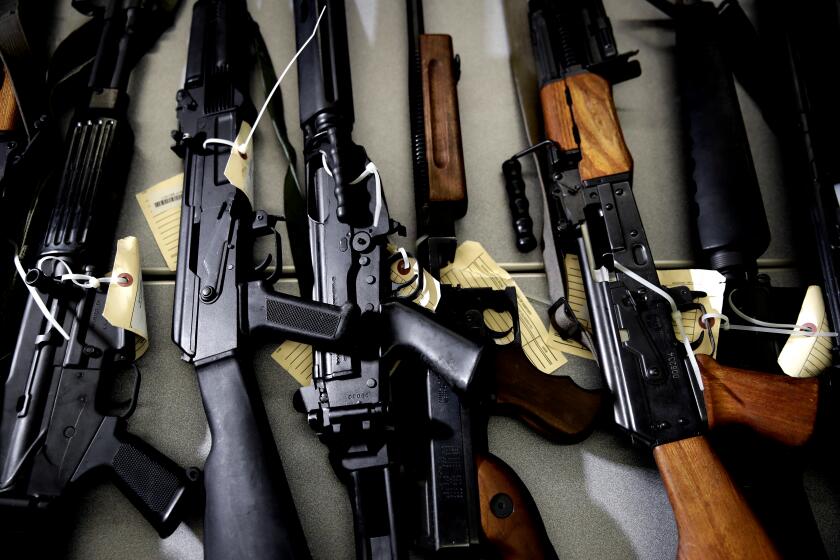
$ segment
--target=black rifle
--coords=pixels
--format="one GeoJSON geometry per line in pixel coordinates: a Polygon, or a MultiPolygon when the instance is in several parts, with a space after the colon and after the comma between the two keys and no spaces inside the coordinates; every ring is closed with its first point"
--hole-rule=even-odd
{"type": "Polygon", "coordinates": [[[171,22],[171,13],[156,2],[130,3],[114,0],[107,3],[79,2],[73,4],[101,20],[101,38],[85,92],[87,97],[75,112],[68,131],[57,195],[38,254],[34,255],[25,281],[44,301],[51,314],[67,334],[66,338],[46,320],[32,296],[28,299],[5,383],[0,431],[0,505],[18,507],[21,514],[47,508],[63,496],[68,487],[95,469],[109,471],[116,484],[164,538],[177,528],[188,497],[188,473],[152,447],[126,431],[126,419],[133,411],[139,387],[139,371],[129,403],[117,411],[108,402],[108,390],[118,369],[132,366],[135,350],[134,334],[110,325],[102,316],[106,293],[99,289],[81,289],[58,280],[69,269],[91,275],[107,272],[119,205],[131,158],[133,137],[126,115],[128,77],[133,66],[171,22]]]}
{"type": "Polygon", "coordinates": [[[205,556],[209,558],[309,558],[309,553],[253,373],[249,366],[252,335],[259,334],[335,346],[344,339],[354,314],[351,304],[341,308],[303,300],[277,292],[271,287],[280,274],[280,237],[275,228],[279,218],[253,209],[247,195],[222,174],[232,152],[229,146],[203,142],[209,138],[234,141],[243,122],[253,123],[256,111],[249,97],[249,82],[254,59],[253,43],[247,39],[260,33],[247,11],[245,0],[199,0],[194,7],[184,88],[177,93],[178,131],[174,133],[176,152],[186,161],[173,321],[173,340],[182,349],[184,359],[194,364],[211,432],[212,447],[206,463],[205,556]],[[269,274],[270,255],[257,266],[252,262],[254,241],[261,236],[274,236],[278,268],[269,274]]]}
{"type": "Polygon", "coordinates": [[[315,38],[301,54],[298,64],[301,127],[304,131],[305,179],[315,282],[314,298],[335,305],[351,304],[363,312],[364,337],[371,341],[373,348],[350,356],[316,351],[312,385],[299,390],[298,408],[308,414],[309,423],[329,448],[334,469],[348,487],[353,508],[357,558],[398,558],[404,553],[397,525],[397,471],[392,458],[389,373],[394,350],[410,350],[448,384],[462,390],[470,384],[480,353],[480,347],[436,324],[427,314],[396,301],[400,286],[391,285],[389,267],[401,256],[390,257],[386,251],[387,235],[405,230],[390,218],[378,178],[373,174],[353,183],[370,165],[364,149],[353,143],[351,136],[354,118],[344,7],[343,1],[296,0],[294,5],[298,48],[313,34],[320,12],[326,10],[315,38]]]}

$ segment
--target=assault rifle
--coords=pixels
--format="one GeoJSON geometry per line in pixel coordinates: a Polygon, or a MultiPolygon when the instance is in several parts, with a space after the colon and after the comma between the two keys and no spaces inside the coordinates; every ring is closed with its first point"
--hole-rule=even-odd
{"type": "Polygon", "coordinates": [[[305,180],[315,283],[314,298],[335,305],[351,304],[372,320],[363,335],[372,342],[372,349],[349,355],[316,351],[312,385],[299,390],[297,405],[330,450],[332,465],[350,492],[356,538],[357,558],[400,558],[404,550],[397,518],[397,471],[394,462],[389,374],[395,350],[410,350],[449,385],[463,391],[468,387],[477,368],[481,347],[436,324],[427,314],[398,301],[401,285],[390,282],[390,266],[402,257],[387,254],[387,235],[405,231],[389,214],[377,169],[351,137],[354,117],[344,6],[343,1],[297,0],[294,4],[298,48],[315,32],[312,42],[301,54],[298,62],[300,118],[304,134],[305,180]]]}
{"type": "MultiPolygon", "coordinates": [[[[770,244],[770,231],[735,82],[735,78],[758,104],[767,122],[789,142],[802,136],[800,114],[786,123],[784,116],[789,108],[778,104],[787,93],[780,78],[786,66],[787,48],[780,63],[768,66],[768,49],[761,44],[754,27],[737,0],[725,0],[716,5],[709,1],[679,2],[649,0],[673,20],[676,50],[674,67],[681,121],[684,129],[684,152],[689,161],[690,176],[686,177],[693,200],[692,219],[703,260],[726,277],[723,311],[732,326],[749,324],[740,314],[778,323],[794,323],[802,298],[802,289],[771,287],[771,275],[759,272],[758,260],[770,244]]],[[[732,430],[715,435],[715,444],[723,460],[737,467],[732,473],[783,556],[825,557],[822,541],[802,485],[801,455],[759,438],[732,430]]],[[[733,366],[782,373],[776,359],[789,337],[729,328],[720,332],[717,356],[721,363],[733,366]]],[[[813,248],[824,248],[827,239],[818,235],[815,243],[805,232],[807,228],[793,228],[794,241],[806,236],[808,249],[799,253],[817,258],[813,248]]],[[[803,147],[797,146],[782,151],[788,156],[796,153],[810,174],[812,154],[805,163],[803,147]]],[[[783,38],[789,28],[786,22],[774,37],[783,38]]],[[[808,198],[796,195],[796,202],[808,198]]]]}
{"type": "MultiPolygon", "coordinates": [[[[694,294],[684,287],[665,289],[659,283],[632,189],[632,160],[624,142],[612,98],[611,85],[639,75],[640,69],[629,53],[619,54],[603,4],[598,0],[578,0],[563,3],[530,0],[529,15],[534,53],[537,62],[544,129],[548,139],[533,148],[543,155],[542,175],[547,212],[546,243],[560,264],[566,248],[578,253],[592,323],[596,358],[614,398],[614,419],[635,443],[652,450],[673,506],[680,537],[679,552],[682,557],[746,555],[767,558],[778,554],[704,437],[707,428],[738,422],[781,442],[799,446],[812,434],[819,388],[815,380],[797,380],[720,367],[709,357],[694,358],[688,339],[676,339],[671,320],[693,305],[694,294]]],[[[519,162],[514,159],[504,165],[508,180],[519,175],[519,162]]],[[[528,76],[516,75],[518,85],[530,83],[528,76]]],[[[534,93],[520,86],[521,99],[534,93]]],[[[555,307],[555,313],[569,314],[568,308],[555,307]]]]}
{"type": "MultiPolygon", "coordinates": [[[[403,420],[397,429],[412,435],[402,438],[410,504],[417,512],[414,540],[419,547],[439,553],[465,553],[470,557],[481,557],[488,543],[511,558],[553,558],[554,553],[533,500],[516,473],[487,450],[487,413],[504,413],[521,418],[549,438],[569,442],[584,438],[600,408],[601,394],[580,389],[567,377],[547,376],[531,367],[520,346],[516,291],[444,285],[424,287],[423,274],[416,274],[414,288],[441,292],[435,313],[445,325],[464,336],[488,345],[485,352],[495,356],[479,374],[478,390],[468,397],[458,395],[431,370],[401,376],[394,382],[401,395],[396,407],[403,420]],[[510,314],[513,327],[507,332],[495,332],[484,323],[483,314],[487,310],[510,314]],[[511,344],[497,347],[494,340],[513,334],[511,344]]],[[[418,230],[417,257],[418,265],[438,281],[442,270],[454,260],[457,243],[454,224],[467,211],[467,196],[456,84],[460,71],[450,35],[425,34],[421,0],[407,0],[409,55],[409,87],[414,186],[418,230]]]]}
{"type": "Polygon", "coordinates": [[[106,2],[74,2],[75,6],[101,21],[101,37],[85,92],[86,96],[72,118],[66,139],[57,195],[39,251],[29,259],[25,280],[30,290],[3,390],[0,423],[0,507],[15,509],[13,520],[59,505],[71,486],[96,469],[109,472],[116,484],[164,538],[174,531],[188,502],[190,473],[126,430],[126,420],[135,407],[139,385],[139,370],[129,403],[122,407],[107,401],[117,370],[132,367],[135,354],[134,334],[110,325],[102,316],[106,290],[64,283],[61,278],[71,271],[92,275],[105,273],[114,238],[117,213],[131,157],[133,137],[127,118],[128,97],[126,93],[131,69],[172,21],[171,9],[158,2],[130,3],[114,0],[106,2]]]}

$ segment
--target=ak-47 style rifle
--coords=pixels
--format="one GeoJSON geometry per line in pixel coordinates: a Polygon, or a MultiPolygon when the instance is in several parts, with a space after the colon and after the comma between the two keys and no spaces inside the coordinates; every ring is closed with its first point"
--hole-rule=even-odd
{"type": "MultiPolygon", "coordinates": [[[[640,74],[639,64],[629,60],[633,53],[619,54],[603,4],[598,0],[578,0],[560,3],[530,0],[529,15],[535,58],[537,62],[546,141],[539,146],[546,160],[542,172],[550,235],[556,249],[556,262],[563,263],[563,249],[570,246],[578,253],[592,322],[596,357],[613,396],[615,422],[638,444],[652,450],[673,506],[680,536],[679,555],[685,558],[729,557],[737,555],[760,558],[777,557],[776,550],[705,439],[706,429],[726,423],[741,423],[786,444],[801,445],[812,434],[819,388],[814,380],[797,380],[720,367],[711,358],[698,356],[696,363],[688,340],[679,341],[674,335],[672,321],[683,308],[692,307],[694,295],[685,288],[661,288],[632,191],[632,160],[624,142],[612,98],[611,85],[640,74]]],[[[506,175],[518,170],[518,161],[506,163],[506,175]]]]}
{"type": "Polygon", "coordinates": [[[300,118],[304,134],[305,177],[316,299],[334,305],[351,305],[364,313],[356,341],[369,344],[368,350],[349,355],[316,351],[312,385],[299,390],[298,409],[307,413],[308,421],[329,448],[335,471],[348,487],[353,508],[357,558],[401,558],[405,548],[398,525],[397,474],[394,461],[389,373],[395,350],[410,350],[448,385],[464,391],[470,383],[478,363],[481,347],[442,327],[417,308],[398,302],[402,286],[390,282],[390,265],[402,257],[387,254],[387,235],[405,230],[390,217],[377,169],[351,137],[354,115],[344,4],[338,0],[296,0],[294,4],[298,48],[314,34],[311,44],[301,52],[298,63],[300,118]]]}
{"type": "Polygon", "coordinates": [[[107,292],[96,285],[67,284],[71,269],[89,276],[105,272],[115,233],[117,213],[132,153],[133,136],[127,117],[129,72],[171,22],[173,6],[157,2],[129,3],[113,0],[74,2],[75,6],[98,19],[101,26],[100,40],[83,99],[72,118],[66,138],[57,194],[37,256],[27,257],[29,268],[24,279],[30,290],[2,394],[2,416],[0,420],[0,505],[24,515],[58,506],[73,485],[93,471],[108,472],[116,484],[163,537],[172,533],[180,522],[194,471],[189,473],[136,436],[127,432],[126,421],[136,403],[139,386],[139,372],[129,402],[114,412],[107,396],[117,369],[134,365],[135,335],[111,324],[102,316],[107,292]]]}
{"type": "Polygon", "coordinates": [[[176,151],[184,160],[185,169],[173,320],[173,340],[183,351],[183,358],[195,366],[213,443],[205,465],[205,558],[309,558],[309,552],[249,361],[253,338],[260,334],[334,347],[347,339],[348,329],[356,315],[351,305],[340,307],[313,302],[276,292],[272,287],[281,272],[280,266],[271,274],[265,273],[272,256],[256,265],[252,262],[255,239],[273,235],[279,265],[281,240],[275,228],[279,218],[253,209],[247,194],[228,180],[223,171],[232,154],[231,146],[243,124],[254,122],[256,111],[248,95],[253,58],[252,43],[241,38],[260,33],[247,11],[246,0],[198,0],[194,6],[184,88],[177,93],[179,130],[174,134],[176,151]]]}

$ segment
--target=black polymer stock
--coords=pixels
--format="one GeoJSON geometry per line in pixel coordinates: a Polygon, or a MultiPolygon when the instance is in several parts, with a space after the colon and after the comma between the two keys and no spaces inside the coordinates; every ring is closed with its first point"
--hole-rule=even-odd
{"type": "Polygon", "coordinates": [[[171,12],[154,1],[135,5],[115,0],[108,2],[74,2],[74,6],[100,20],[101,35],[86,86],[67,133],[55,200],[42,243],[31,260],[25,281],[41,296],[55,319],[70,336],[66,339],[50,325],[32,297],[28,297],[3,391],[3,407],[0,422],[0,506],[15,508],[21,518],[58,504],[71,485],[95,470],[108,471],[113,481],[164,538],[174,531],[180,521],[196,471],[187,471],[126,430],[126,419],[135,407],[140,380],[137,372],[130,402],[115,412],[107,401],[107,390],[119,368],[130,368],[135,356],[135,335],[109,323],[101,316],[107,292],[103,289],[84,289],[58,281],[68,266],[76,272],[102,276],[109,268],[117,215],[132,154],[133,135],[126,116],[128,98],[126,91],[131,69],[171,22],[171,12]]]}
{"type": "Polygon", "coordinates": [[[344,6],[342,1],[296,0],[294,4],[298,48],[313,32],[318,15],[325,10],[317,35],[301,54],[298,63],[300,114],[304,137],[305,179],[315,282],[314,298],[335,305],[351,304],[363,313],[364,337],[372,341],[372,351],[348,355],[316,351],[312,385],[299,390],[298,409],[307,413],[308,421],[329,449],[334,469],[349,491],[353,509],[357,559],[386,559],[403,557],[404,550],[398,525],[397,484],[398,470],[394,463],[389,374],[394,357],[402,351],[410,351],[451,386],[464,391],[472,380],[481,352],[481,347],[442,327],[419,309],[395,300],[400,287],[391,285],[389,271],[394,258],[386,253],[387,235],[404,231],[389,215],[383,192],[377,193],[377,182],[373,174],[352,185],[370,163],[363,148],[353,143],[351,135],[354,118],[344,6]]]}

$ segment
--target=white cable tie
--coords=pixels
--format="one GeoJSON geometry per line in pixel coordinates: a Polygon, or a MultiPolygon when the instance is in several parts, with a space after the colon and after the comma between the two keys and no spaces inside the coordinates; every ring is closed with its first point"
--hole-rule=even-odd
{"type": "Polygon", "coordinates": [[[679,310],[673,298],[664,290],[660,287],[650,282],[621,264],[614,260],[615,268],[628,276],[637,282],[650,289],[668,301],[672,310],[671,316],[679,332],[679,337],[686,349],[690,363],[699,387],[702,391],[704,387],[699,367],[689,340],[682,323],[682,314],[679,310]]]}
{"type": "Polygon", "coordinates": [[[383,197],[381,181],[380,175],[377,166],[370,160],[361,174],[349,184],[357,184],[370,175],[373,174],[375,179],[376,199],[374,213],[373,227],[375,227],[379,224],[379,220],[381,213],[383,197]]]}
{"type": "Polygon", "coordinates": [[[839,333],[833,332],[821,331],[817,332],[814,324],[793,325],[793,328],[779,328],[787,325],[762,322],[763,323],[773,325],[778,325],[781,327],[774,327],[739,325],[731,324],[727,316],[719,313],[706,313],[701,316],[700,321],[704,326],[708,326],[708,320],[714,318],[721,319],[721,330],[736,330],[776,334],[780,334],[792,336],[813,337],[837,337],[839,333]]]}
{"type": "Polygon", "coordinates": [[[728,296],[728,303],[735,314],[743,320],[762,327],[785,328],[793,330],[800,326],[793,324],[775,323],[767,322],[748,316],[736,307],[733,300],[733,296],[737,289],[733,289],[728,296]]]}
{"type": "Polygon", "coordinates": [[[245,152],[254,134],[258,124],[267,108],[270,101],[286,75],[294,63],[302,52],[308,45],[316,35],[319,26],[326,9],[326,4],[322,9],[316,21],[315,25],[311,34],[303,44],[297,51],[285,68],[276,82],[266,99],[256,118],[250,131],[244,142],[236,148],[242,153],[245,152]]]}
{"type": "Polygon", "coordinates": [[[325,152],[321,150],[320,152],[322,156],[322,165],[324,169],[330,177],[333,177],[333,174],[328,164],[327,160],[327,156],[325,152]]]}
{"type": "Polygon", "coordinates": [[[202,145],[203,149],[207,149],[208,144],[218,144],[228,146],[233,149],[238,149],[236,143],[232,141],[220,138],[209,138],[204,141],[202,145]]]}
{"type": "Polygon", "coordinates": [[[13,260],[16,269],[37,306],[52,327],[56,329],[62,337],[69,341],[70,337],[60,324],[58,322],[48,308],[35,287],[27,283],[26,282],[26,273],[23,268],[18,255],[16,253],[13,260]]]}
{"type": "Polygon", "coordinates": [[[398,250],[398,251],[402,256],[403,268],[407,270],[411,270],[412,267],[408,258],[406,250],[402,247],[401,246],[398,250]]]}

